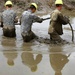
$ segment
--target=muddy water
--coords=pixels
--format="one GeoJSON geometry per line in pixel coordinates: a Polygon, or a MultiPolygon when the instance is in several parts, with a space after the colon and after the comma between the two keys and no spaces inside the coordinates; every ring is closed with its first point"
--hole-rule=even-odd
{"type": "MultiPolygon", "coordinates": [[[[72,44],[71,37],[71,31],[69,25],[63,27],[64,31],[64,33],[61,37],[69,42],[70,42],[70,44],[60,45],[51,45],[43,43],[40,43],[36,41],[28,43],[23,43],[23,42],[20,32],[20,27],[18,24],[16,27],[16,34],[17,34],[16,38],[7,38],[3,36],[2,35],[2,28],[0,28],[0,75],[75,75],[75,70],[74,72],[75,68],[75,45],[73,42],[72,44]]],[[[48,21],[44,21],[42,24],[36,23],[35,22],[32,28],[35,34],[39,36],[39,37],[48,38],[49,38],[49,35],[47,34],[49,25],[49,20],[46,20],[48,21]]],[[[75,29],[75,18],[72,18],[72,19],[71,23],[74,29],[75,29]]],[[[45,16],[42,17],[48,17],[49,15],[45,16]]]]}

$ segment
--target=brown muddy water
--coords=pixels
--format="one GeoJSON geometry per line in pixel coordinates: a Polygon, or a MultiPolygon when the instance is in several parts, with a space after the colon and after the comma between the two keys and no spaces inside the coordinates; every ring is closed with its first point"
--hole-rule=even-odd
{"type": "MultiPolygon", "coordinates": [[[[70,42],[70,44],[60,45],[51,45],[43,43],[40,43],[36,41],[28,43],[23,43],[23,42],[20,32],[20,25],[17,25],[16,28],[16,34],[17,34],[16,38],[7,38],[1,35],[3,34],[2,29],[1,27],[0,29],[0,75],[75,75],[75,45],[73,42],[72,44],[71,38],[72,34],[71,36],[71,31],[69,25],[63,27],[64,31],[64,33],[61,37],[69,42],[70,42]]],[[[38,23],[34,23],[33,27],[32,28],[35,34],[39,36],[39,37],[48,38],[49,38],[48,32],[49,22],[51,20],[47,20],[40,24],[38,23]]],[[[74,29],[75,29],[75,18],[72,18],[71,21],[71,23],[74,29]]],[[[45,15],[47,16],[43,16],[43,17],[47,17],[50,15],[45,15]]]]}

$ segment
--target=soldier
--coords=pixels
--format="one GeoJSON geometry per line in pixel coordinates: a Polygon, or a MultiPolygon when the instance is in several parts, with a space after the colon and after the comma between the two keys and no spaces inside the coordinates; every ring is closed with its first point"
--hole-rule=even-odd
{"type": "Polygon", "coordinates": [[[36,12],[37,7],[36,3],[31,3],[31,4],[28,10],[23,12],[21,19],[21,34],[23,38],[24,42],[29,42],[37,36],[32,32],[31,27],[32,29],[32,25],[34,22],[38,22],[40,23],[44,20],[43,19],[38,17],[39,16],[34,15],[35,10],[36,12]]]}
{"type": "Polygon", "coordinates": [[[13,5],[11,1],[7,1],[5,4],[6,10],[2,13],[1,20],[1,26],[3,26],[3,35],[7,37],[15,37],[16,36],[15,29],[15,22],[17,22],[16,13],[13,9],[12,11],[12,7],[13,5]]]}
{"type": "Polygon", "coordinates": [[[62,24],[65,25],[69,23],[69,19],[67,17],[63,16],[61,12],[60,11],[62,8],[63,3],[62,0],[56,0],[55,2],[56,8],[51,14],[51,19],[49,28],[48,32],[50,36],[50,40],[58,42],[61,42],[59,43],[63,42],[63,39],[58,35],[62,35],[63,33],[62,24]]]}

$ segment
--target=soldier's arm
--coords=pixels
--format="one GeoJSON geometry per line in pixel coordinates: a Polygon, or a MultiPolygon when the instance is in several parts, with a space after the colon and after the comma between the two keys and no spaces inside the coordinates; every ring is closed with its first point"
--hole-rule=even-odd
{"type": "Polygon", "coordinates": [[[35,15],[32,15],[33,21],[33,22],[37,22],[42,23],[43,19],[35,15]]]}
{"type": "Polygon", "coordinates": [[[69,21],[70,21],[68,17],[64,16],[61,14],[58,15],[59,22],[60,22],[65,25],[69,23],[69,21]]]}
{"type": "Polygon", "coordinates": [[[18,21],[18,17],[15,17],[15,18],[14,22],[17,23],[18,21]]]}
{"type": "Polygon", "coordinates": [[[14,18],[14,23],[17,23],[18,21],[18,15],[17,17],[15,12],[14,16],[15,20],[14,18]]]}
{"type": "Polygon", "coordinates": [[[3,27],[3,21],[2,16],[1,14],[0,21],[0,27],[3,27]]]}
{"type": "Polygon", "coordinates": [[[21,25],[21,23],[22,15],[19,20],[19,24],[21,25]]]}

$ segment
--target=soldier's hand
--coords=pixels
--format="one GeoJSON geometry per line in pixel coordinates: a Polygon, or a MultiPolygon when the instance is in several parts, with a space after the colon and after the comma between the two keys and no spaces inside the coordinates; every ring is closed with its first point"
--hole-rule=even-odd
{"type": "Polygon", "coordinates": [[[40,21],[41,24],[43,22],[43,18],[41,18],[40,21]]]}

